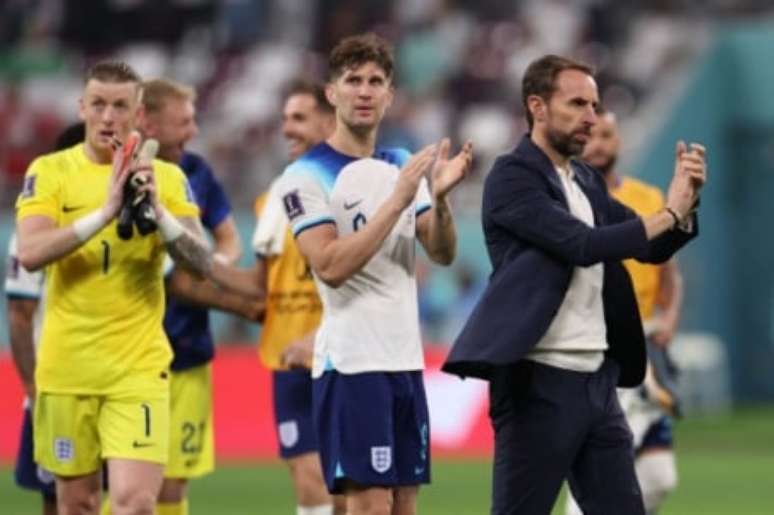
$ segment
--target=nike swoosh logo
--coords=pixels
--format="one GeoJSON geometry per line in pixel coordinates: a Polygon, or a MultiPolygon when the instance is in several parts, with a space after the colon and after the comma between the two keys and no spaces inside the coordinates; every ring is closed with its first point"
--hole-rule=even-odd
{"type": "Polygon", "coordinates": [[[142,442],[134,441],[133,443],[133,447],[136,448],[141,448],[150,447],[154,445],[154,443],[142,442]]]}
{"type": "Polygon", "coordinates": [[[349,210],[359,205],[363,200],[364,199],[361,199],[351,203],[344,202],[344,206],[345,210],[349,210]]]}
{"type": "Polygon", "coordinates": [[[424,473],[425,469],[424,467],[415,467],[414,472],[416,476],[420,475],[424,473]]]}
{"type": "Polygon", "coordinates": [[[62,209],[63,213],[67,213],[83,209],[86,206],[63,206],[62,209]]]}

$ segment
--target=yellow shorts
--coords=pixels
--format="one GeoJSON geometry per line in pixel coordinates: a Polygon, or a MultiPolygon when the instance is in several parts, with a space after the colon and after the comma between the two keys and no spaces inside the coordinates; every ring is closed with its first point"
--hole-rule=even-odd
{"type": "Polygon", "coordinates": [[[169,413],[168,382],[164,381],[159,389],[104,395],[82,395],[39,392],[36,397],[34,420],[34,449],[35,461],[45,468],[60,476],[71,476],[87,474],[99,470],[104,459],[116,458],[155,462],[162,464],[167,462],[169,433],[169,413]]]}
{"type": "Polygon", "coordinates": [[[211,363],[180,371],[173,371],[171,375],[170,392],[170,452],[164,476],[168,478],[193,478],[212,472],[214,468],[214,442],[211,373],[211,363]]]}

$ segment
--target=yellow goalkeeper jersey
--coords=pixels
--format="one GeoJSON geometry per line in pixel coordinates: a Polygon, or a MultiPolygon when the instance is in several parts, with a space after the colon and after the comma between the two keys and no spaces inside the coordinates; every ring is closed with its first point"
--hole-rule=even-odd
{"type": "MultiPolygon", "coordinates": [[[[76,394],[100,394],[141,387],[147,373],[162,374],[168,367],[172,354],[162,326],[165,303],[162,264],[165,253],[163,242],[157,232],[142,237],[136,233],[127,242],[118,238],[115,219],[76,250],[46,267],[46,303],[36,373],[36,384],[39,391],[76,394]]],[[[105,203],[112,166],[96,164],[87,158],[83,143],[62,151],[48,154],[33,161],[26,175],[23,190],[17,201],[17,219],[38,215],[53,219],[59,227],[71,225],[75,220],[101,207],[105,203]]],[[[154,160],[155,177],[160,200],[173,215],[198,217],[198,210],[184,174],[176,165],[154,160]]]]}
{"type": "Polygon", "coordinates": [[[280,356],[287,346],[307,335],[319,326],[322,313],[322,305],[309,267],[298,249],[292,234],[283,208],[278,198],[271,191],[256,198],[255,211],[258,222],[253,239],[253,248],[259,258],[267,260],[267,292],[266,311],[258,348],[258,352],[262,362],[266,367],[274,370],[283,369],[280,356]]]}
{"type": "MultiPolygon", "coordinates": [[[[660,286],[660,267],[656,265],[641,263],[633,259],[623,261],[631,276],[642,319],[646,321],[653,317],[660,286]]],[[[630,177],[623,177],[619,185],[610,192],[613,197],[633,210],[640,216],[647,216],[658,212],[664,205],[664,199],[660,190],[641,181],[630,177]]]]}

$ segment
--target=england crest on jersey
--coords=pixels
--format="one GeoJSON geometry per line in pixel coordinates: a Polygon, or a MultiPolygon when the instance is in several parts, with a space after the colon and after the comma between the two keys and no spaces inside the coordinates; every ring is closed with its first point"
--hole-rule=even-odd
{"type": "Polygon", "coordinates": [[[391,447],[387,446],[375,446],[371,448],[371,465],[374,470],[379,473],[383,473],[390,469],[392,462],[392,458],[391,447]]]}

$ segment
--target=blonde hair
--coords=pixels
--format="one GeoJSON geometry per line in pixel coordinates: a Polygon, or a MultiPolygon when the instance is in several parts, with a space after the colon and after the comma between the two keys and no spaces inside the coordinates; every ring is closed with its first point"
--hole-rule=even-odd
{"type": "Polygon", "coordinates": [[[167,101],[171,99],[178,100],[195,102],[196,98],[196,92],[192,87],[167,79],[152,79],[142,83],[142,102],[146,111],[150,113],[158,113],[163,109],[167,101]]]}

